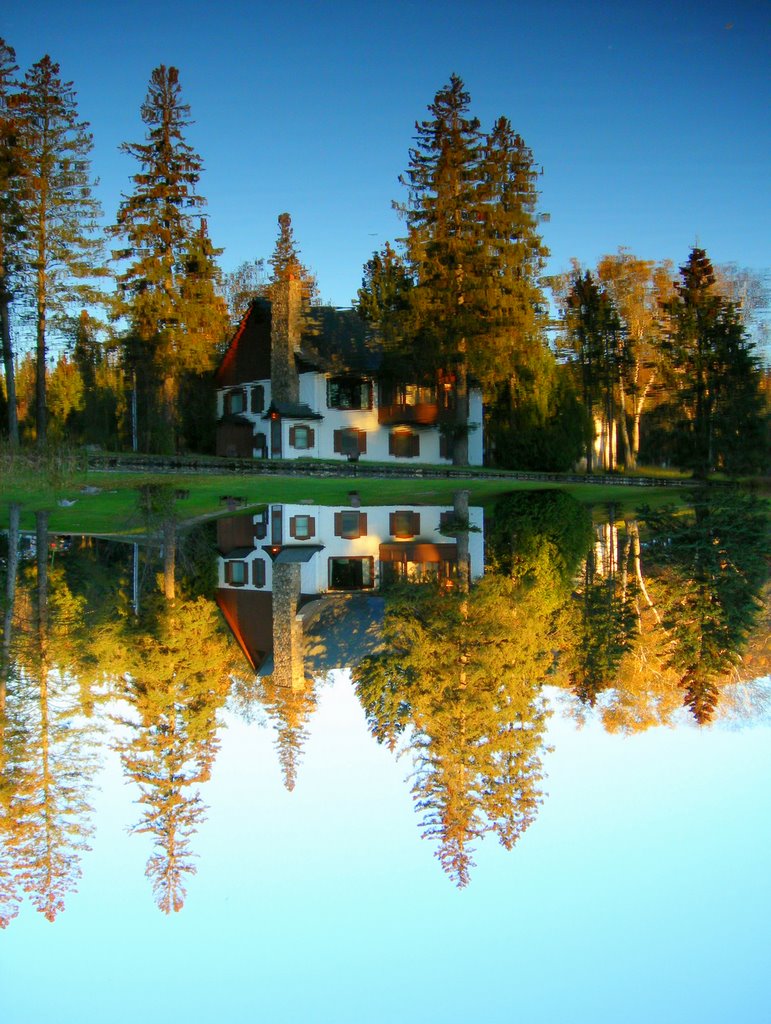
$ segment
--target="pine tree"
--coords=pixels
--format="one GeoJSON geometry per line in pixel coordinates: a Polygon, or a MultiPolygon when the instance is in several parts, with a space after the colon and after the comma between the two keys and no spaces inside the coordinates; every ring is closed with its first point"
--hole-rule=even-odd
{"type": "Polygon", "coordinates": [[[79,121],[73,83],[61,81],[59,66],[46,55],[27,72],[18,101],[19,138],[27,185],[21,203],[24,234],[22,249],[24,286],[33,306],[36,335],[36,418],[38,446],[45,445],[47,424],[46,365],[50,329],[67,330],[75,307],[91,304],[100,298],[93,279],[104,276],[102,241],[96,233],[100,207],[92,192],[89,157],[94,144],[86,122],[79,121]]]}
{"type": "Polygon", "coordinates": [[[6,394],[8,433],[11,446],[18,447],[19,435],[16,399],[14,358],[10,326],[10,305],[14,297],[15,279],[20,269],[20,243],[23,236],[21,205],[21,199],[25,186],[24,165],[19,146],[19,129],[17,113],[19,83],[16,78],[17,68],[14,49],[0,37],[0,333],[6,394]]]}
{"type": "Polygon", "coordinates": [[[397,207],[406,219],[408,233],[405,242],[407,263],[416,281],[410,296],[414,319],[413,330],[436,363],[436,367],[455,374],[456,429],[454,439],[453,461],[461,465],[468,462],[468,443],[463,428],[467,422],[469,339],[479,332],[480,324],[476,307],[482,262],[477,211],[482,138],[478,119],[469,116],[470,97],[459,77],[453,74],[448,85],[439,91],[428,108],[431,119],[416,123],[416,147],[410,150],[410,165],[400,180],[410,189],[407,203],[397,207]]]}
{"type": "Polygon", "coordinates": [[[664,306],[668,319],[664,347],[670,363],[672,396],[681,415],[678,423],[679,461],[684,468],[692,468],[696,476],[703,478],[713,469],[723,468],[732,473],[764,468],[763,418],[760,368],[736,307],[716,291],[714,270],[706,252],[699,248],[693,248],[685,265],[680,268],[680,280],[675,282],[676,297],[664,306]]]}
{"type": "Polygon", "coordinates": [[[469,115],[470,96],[455,74],[429,107],[431,119],[416,123],[416,146],[410,150],[410,166],[401,180],[409,189],[408,202],[397,206],[407,222],[405,265],[414,286],[409,292],[410,313],[401,326],[429,369],[440,370],[455,376],[454,462],[467,462],[467,419],[469,378],[480,384],[488,400],[537,360],[544,347],[545,303],[538,279],[547,254],[538,229],[536,173],[531,152],[506,118],[499,118],[488,136],[481,132],[479,120],[469,115]]]}
{"type": "Polygon", "coordinates": [[[120,300],[119,311],[131,321],[126,348],[128,360],[143,374],[150,391],[143,438],[148,445],[174,450],[180,375],[213,360],[221,337],[216,337],[222,318],[222,301],[215,291],[220,278],[214,259],[219,253],[198,226],[197,213],[206,203],[197,188],[203,166],[201,158],[185,140],[185,131],[191,123],[189,105],[182,101],[178,69],[161,65],[152,72],[147,96],[140,112],[147,129],[144,143],[123,143],[120,150],[135,159],[142,169],[132,176],[134,192],[123,197],[111,235],[125,240],[125,247],[114,252],[115,258],[126,263],[118,277],[120,300]],[[161,425],[154,437],[151,421],[155,410],[160,411],[161,425]]]}

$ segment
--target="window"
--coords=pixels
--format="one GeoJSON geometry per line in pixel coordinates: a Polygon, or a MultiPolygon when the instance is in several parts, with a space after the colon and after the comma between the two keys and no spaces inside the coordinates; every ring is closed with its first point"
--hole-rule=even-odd
{"type": "Polygon", "coordinates": [[[255,538],[260,540],[265,538],[267,536],[268,520],[268,514],[267,509],[264,509],[257,513],[254,518],[254,534],[255,538]]]}
{"type": "Polygon", "coordinates": [[[367,514],[352,510],[335,513],[334,521],[335,531],[335,536],[345,539],[356,539],[367,534],[367,514]]]}
{"type": "Polygon", "coordinates": [[[397,511],[390,514],[389,519],[389,531],[391,535],[398,539],[405,539],[417,536],[420,532],[420,514],[412,511],[397,511]]]}
{"type": "Polygon", "coordinates": [[[264,411],[265,401],[264,385],[256,385],[251,388],[250,405],[250,411],[253,413],[261,413],[264,411]]]}
{"type": "Polygon", "coordinates": [[[354,428],[339,429],[334,431],[334,452],[350,456],[356,456],[367,451],[367,436],[365,431],[354,428]]]}
{"type": "Polygon", "coordinates": [[[409,431],[394,431],[389,436],[389,454],[399,457],[407,458],[420,456],[420,436],[409,431]]]}
{"type": "Polygon", "coordinates": [[[265,586],[266,578],[266,570],[265,559],[257,558],[252,563],[252,582],[254,587],[261,588],[265,586]]]}
{"type": "Polygon", "coordinates": [[[329,587],[333,590],[353,590],[368,589],[374,587],[374,559],[370,557],[361,558],[329,558],[329,587]]]}
{"type": "Polygon", "coordinates": [[[353,410],[368,409],[372,407],[372,385],[371,381],[354,378],[346,378],[339,377],[327,379],[327,404],[328,408],[347,410],[353,410]]]}
{"type": "Polygon", "coordinates": [[[315,432],[309,425],[299,424],[289,428],[289,444],[296,449],[306,450],[314,446],[315,440],[315,432]]]}
{"type": "Polygon", "coordinates": [[[290,516],[289,528],[291,537],[298,540],[308,540],[315,536],[315,521],[314,517],[307,515],[290,516]]]}
{"type": "Polygon", "coordinates": [[[247,577],[247,569],[246,562],[242,561],[228,561],[225,565],[225,578],[226,582],[234,586],[242,586],[246,583],[247,577]]]}
{"type": "Polygon", "coordinates": [[[225,413],[232,415],[243,413],[245,409],[245,396],[242,390],[228,392],[225,396],[225,413]]]}

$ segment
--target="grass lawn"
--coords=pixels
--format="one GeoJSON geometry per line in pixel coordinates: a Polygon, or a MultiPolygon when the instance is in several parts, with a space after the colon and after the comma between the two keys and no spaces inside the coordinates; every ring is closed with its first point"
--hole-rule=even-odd
{"type": "Polygon", "coordinates": [[[363,505],[388,504],[451,504],[454,490],[468,487],[471,504],[491,507],[500,495],[517,490],[530,490],[561,486],[578,500],[589,505],[617,504],[619,511],[631,511],[643,504],[680,503],[683,491],[660,488],[642,488],[617,485],[566,484],[483,478],[464,480],[347,478],[177,474],[150,474],[89,471],[68,473],[67,478],[52,482],[41,475],[25,471],[5,474],[0,487],[0,515],[4,521],[8,504],[15,501],[22,505],[22,529],[34,529],[34,512],[44,510],[49,511],[49,529],[57,533],[138,534],[144,530],[137,509],[137,488],[146,483],[160,483],[188,494],[175,502],[176,518],[183,523],[203,517],[228,514],[220,500],[224,494],[244,498],[248,506],[309,500],[322,505],[346,505],[350,491],[356,489],[363,505]],[[101,489],[97,494],[81,493],[85,486],[101,489]],[[76,502],[67,508],[57,503],[62,499],[76,502]]]}

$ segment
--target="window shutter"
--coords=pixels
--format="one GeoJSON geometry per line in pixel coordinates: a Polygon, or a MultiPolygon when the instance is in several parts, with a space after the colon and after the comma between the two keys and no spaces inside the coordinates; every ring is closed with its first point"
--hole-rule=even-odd
{"type": "Polygon", "coordinates": [[[359,526],[360,536],[365,536],[367,533],[367,513],[360,513],[359,518],[359,526]]]}
{"type": "Polygon", "coordinates": [[[308,524],[308,535],[309,539],[315,537],[315,517],[309,517],[308,524]]]}
{"type": "Polygon", "coordinates": [[[389,533],[392,537],[396,534],[397,522],[397,518],[396,513],[389,513],[389,533]]]}
{"type": "Polygon", "coordinates": [[[415,536],[419,535],[420,531],[420,514],[415,512],[411,513],[411,530],[413,535],[415,536]]]}
{"type": "Polygon", "coordinates": [[[418,434],[413,434],[410,438],[410,455],[414,457],[415,456],[419,456],[420,452],[420,438],[418,434]]]}
{"type": "Polygon", "coordinates": [[[312,448],[315,444],[315,433],[314,428],[308,427],[308,448],[312,448]]]}
{"type": "Polygon", "coordinates": [[[360,453],[366,453],[367,449],[367,436],[366,431],[362,430],[358,430],[358,449],[360,453]]]}
{"type": "Polygon", "coordinates": [[[439,453],[441,458],[451,458],[449,440],[446,434],[442,433],[440,437],[439,453]]]}
{"type": "Polygon", "coordinates": [[[289,445],[293,447],[295,446],[296,438],[296,426],[291,426],[289,429],[289,445]]]}
{"type": "Polygon", "coordinates": [[[334,431],[334,445],[333,449],[335,453],[339,453],[342,454],[343,449],[342,442],[342,430],[338,429],[334,431]]]}
{"type": "Polygon", "coordinates": [[[296,516],[291,516],[289,522],[289,528],[290,536],[296,539],[297,534],[296,533],[296,516]]]}
{"type": "Polygon", "coordinates": [[[251,390],[251,413],[261,413],[264,409],[264,387],[261,385],[254,385],[251,390]]]}
{"type": "Polygon", "coordinates": [[[342,523],[342,513],[337,512],[334,516],[334,528],[335,536],[341,537],[343,532],[342,523]]]}
{"type": "Polygon", "coordinates": [[[389,455],[396,455],[396,435],[393,433],[389,433],[389,455]]]}

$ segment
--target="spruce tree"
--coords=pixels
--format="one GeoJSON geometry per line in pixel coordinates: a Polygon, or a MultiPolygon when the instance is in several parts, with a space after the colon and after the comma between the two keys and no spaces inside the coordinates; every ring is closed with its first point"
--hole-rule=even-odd
{"type": "Polygon", "coordinates": [[[760,369],[736,306],[717,292],[713,267],[705,251],[695,247],[680,270],[680,280],[675,282],[676,296],[664,306],[667,319],[664,347],[670,366],[670,391],[680,413],[678,424],[679,462],[683,468],[691,468],[697,477],[703,478],[713,469],[721,468],[733,473],[764,469],[763,415],[760,388],[760,369]]]}
{"type": "Polygon", "coordinates": [[[410,316],[402,319],[402,332],[407,335],[430,373],[441,370],[455,377],[454,462],[465,463],[468,457],[467,425],[469,377],[481,385],[487,400],[534,362],[544,345],[545,303],[538,279],[547,253],[538,230],[536,175],[531,152],[506,118],[499,118],[488,137],[481,132],[479,120],[469,114],[470,96],[455,74],[429,107],[430,119],[418,122],[408,170],[401,180],[409,189],[408,202],[396,206],[406,219],[405,264],[414,286],[409,293],[410,316]]]}
{"type": "Polygon", "coordinates": [[[86,122],[78,121],[76,96],[71,82],[62,82],[59,66],[46,55],[27,71],[17,103],[19,139],[27,184],[20,199],[23,228],[22,253],[24,286],[33,307],[36,336],[36,421],[38,446],[45,445],[47,424],[46,365],[50,329],[66,331],[76,310],[99,299],[94,279],[104,276],[102,240],[97,233],[97,219],[102,211],[92,192],[93,184],[90,172],[90,154],[94,144],[86,122]]]}
{"type": "Polygon", "coordinates": [[[180,375],[200,365],[202,343],[204,363],[211,362],[217,347],[210,327],[221,318],[222,302],[215,290],[220,277],[213,259],[220,251],[200,242],[197,256],[194,252],[204,198],[196,191],[203,166],[201,158],[185,140],[185,131],[191,123],[189,105],[182,101],[178,69],[161,65],[153,70],[141,115],[147,130],[143,143],[123,143],[120,150],[135,159],[141,167],[132,177],[134,192],[123,196],[111,234],[124,240],[125,246],[112,254],[125,265],[118,275],[120,311],[131,324],[126,346],[127,358],[142,375],[148,391],[142,435],[143,444],[171,451],[175,446],[180,375]],[[207,331],[186,331],[187,322],[208,323],[207,331]],[[160,412],[158,431],[153,430],[153,417],[160,412]],[[188,280],[188,270],[192,265],[195,284],[188,280]],[[203,268],[208,276],[206,288],[201,277],[203,268]]]}
{"type": "Polygon", "coordinates": [[[18,447],[19,433],[17,416],[14,361],[10,325],[10,306],[14,296],[15,279],[20,269],[20,244],[23,233],[21,207],[20,203],[25,183],[24,166],[19,146],[19,131],[16,111],[19,85],[16,76],[18,69],[13,48],[0,38],[0,332],[6,393],[8,434],[11,447],[18,447]]]}

